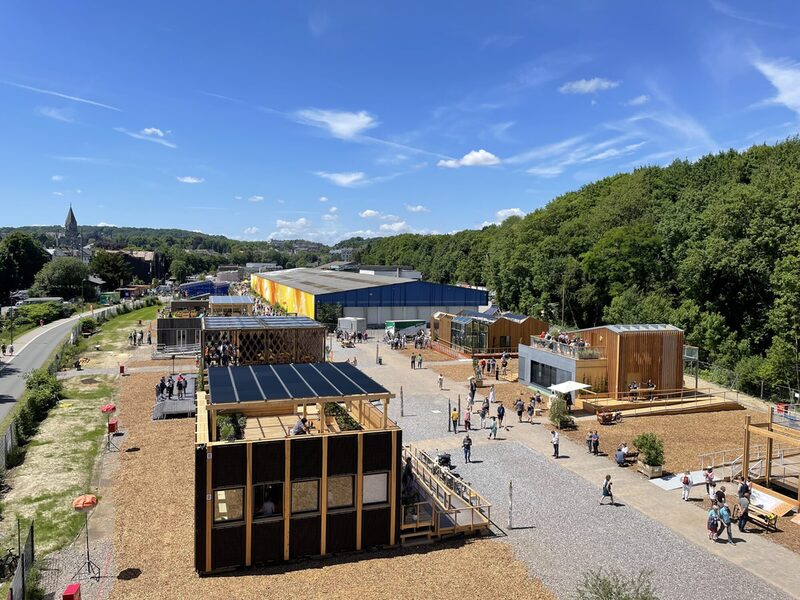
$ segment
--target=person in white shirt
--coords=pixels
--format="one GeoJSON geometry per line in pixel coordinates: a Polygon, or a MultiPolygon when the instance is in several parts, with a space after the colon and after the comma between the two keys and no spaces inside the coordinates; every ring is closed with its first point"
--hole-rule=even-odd
{"type": "Polygon", "coordinates": [[[559,455],[559,434],[556,430],[552,430],[551,443],[553,446],[553,457],[558,459],[559,455]]]}
{"type": "Polygon", "coordinates": [[[681,477],[682,489],[682,497],[684,501],[689,501],[690,493],[692,485],[692,478],[690,473],[687,469],[681,477]]]}

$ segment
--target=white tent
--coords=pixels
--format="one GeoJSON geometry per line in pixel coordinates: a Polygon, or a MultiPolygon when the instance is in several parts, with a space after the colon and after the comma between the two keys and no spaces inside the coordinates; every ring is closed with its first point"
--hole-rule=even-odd
{"type": "Polygon", "coordinates": [[[550,386],[548,389],[555,392],[564,394],[580,390],[586,389],[592,387],[589,385],[580,383],[573,381],[568,381],[562,383],[550,386]]]}

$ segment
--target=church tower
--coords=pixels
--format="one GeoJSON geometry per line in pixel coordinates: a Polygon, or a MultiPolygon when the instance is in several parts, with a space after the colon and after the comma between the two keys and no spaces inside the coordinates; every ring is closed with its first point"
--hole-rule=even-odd
{"type": "Polygon", "coordinates": [[[64,246],[72,248],[79,248],[79,239],[78,224],[71,205],[70,206],[65,222],[64,246]]]}

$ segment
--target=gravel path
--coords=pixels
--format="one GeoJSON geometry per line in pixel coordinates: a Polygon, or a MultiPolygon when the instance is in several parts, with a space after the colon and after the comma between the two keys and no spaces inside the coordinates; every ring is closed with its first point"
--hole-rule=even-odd
{"type": "Polygon", "coordinates": [[[598,568],[613,569],[632,575],[643,569],[650,569],[653,586],[660,598],[713,598],[717,600],[755,598],[762,600],[789,598],[748,572],[710,554],[674,533],[668,528],[627,506],[599,506],[601,481],[595,487],[578,476],[558,466],[556,462],[516,442],[484,442],[482,438],[473,445],[472,458],[480,463],[465,464],[459,447],[450,450],[458,466],[458,471],[492,502],[492,519],[503,528],[507,526],[509,473],[522,473],[514,477],[514,530],[510,531],[507,540],[514,547],[517,557],[527,564],[533,576],[540,578],[561,598],[573,598],[576,585],[585,571],[598,568]]]}

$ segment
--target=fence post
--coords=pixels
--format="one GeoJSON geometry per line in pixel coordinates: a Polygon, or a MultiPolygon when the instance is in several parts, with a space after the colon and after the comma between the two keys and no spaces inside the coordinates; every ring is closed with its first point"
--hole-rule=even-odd
{"type": "Polygon", "coordinates": [[[400,390],[400,407],[401,417],[405,416],[404,415],[404,399],[403,388],[401,385],[400,390]]]}
{"type": "Polygon", "coordinates": [[[451,432],[451,419],[450,417],[452,410],[451,400],[448,397],[448,407],[447,414],[448,428],[448,432],[451,432]]]}
{"type": "Polygon", "coordinates": [[[513,529],[513,484],[511,480],[509,482],[509,503],[508,522],[508,526],[509,530],[513,529]]]}
{"type": "Polygon", "coordinates": [[[461,422],[461,398],[459,393],[458,395],[458,423],[460,426],[461,422]]]}

